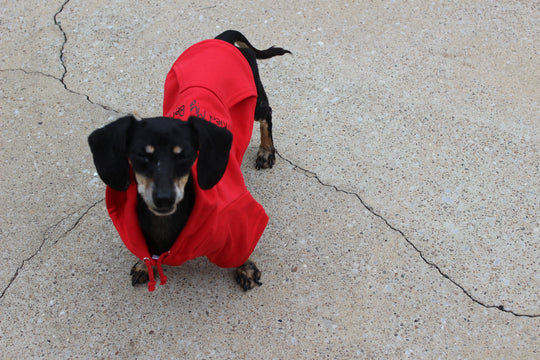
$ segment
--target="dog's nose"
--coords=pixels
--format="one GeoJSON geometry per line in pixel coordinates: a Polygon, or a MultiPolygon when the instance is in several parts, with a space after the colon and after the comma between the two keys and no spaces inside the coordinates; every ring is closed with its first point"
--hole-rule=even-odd
{"type": "Polygon", "coordinates": [[[161,191],[163,192],[157,192],[154,196],[154,203],[158,211],[159,210],[165,212],[169,211],[174,205],[175,201],[175,197],[173,193],[171,192],[165,192],[161,191]]]}

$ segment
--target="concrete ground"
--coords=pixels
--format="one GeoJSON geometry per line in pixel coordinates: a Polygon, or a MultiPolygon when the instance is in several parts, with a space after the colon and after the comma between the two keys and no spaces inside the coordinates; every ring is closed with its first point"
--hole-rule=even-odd
{"type": "Polygon", "coordinates": [[[230,1],[219,3],[204,0],[150,2],[85,0],[1,1],[0,12],[0,250],[0,359],[32,358],[149,359],[540,359],[540,67],[540,3],[536,1],[230,1]],[[273,170],[256,171],[257,130],[244,163],[246,184],[270,215],[270,222],[253,256],[263,272],[263,285],[245,294],[234,282],[231,270],[219,269],[202,258],[168,270],[169,282],[152,293],[130,284],[129,269],[136,259],[122,244],[105,210],[103,185],[96,174],[85,138],[92,130],[134,110],[142,116],[160,115],[165,75],[178,55],[191,44],[227,29],[239,29],[260,49],[275,44],[291,50],[294,54],[261,62],[261,74],[274,110],[274,136],[279,155],[273,170]]]}

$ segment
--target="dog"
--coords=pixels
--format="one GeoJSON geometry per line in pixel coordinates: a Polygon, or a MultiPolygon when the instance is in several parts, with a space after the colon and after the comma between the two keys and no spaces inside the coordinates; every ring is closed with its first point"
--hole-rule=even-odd
{"type": "Polygon", "coordinates": [[[108,211],[123,242],[140,259],[131,269],[132,286],[148,283],[150,292],[155,289],[154,268],[158,269],[161,285],[167,280],[162,268],[162,264],[176,266],[199,256],[205,256],[220,267],[236,268],[235,279],[246,292],[260,284],[261,272],[250,257],[268,222],[268,217],[260,204],[256,202],[246,189],[239,167],[251,136],[254,120],[260,123],[261,141],[255,163],[257,169],[272,168],[276,159],[272,133],[272,110],[260,79],[256,60],[283,55],[291,51],[273,46],[265,50],[258,50],[238,31],[228,30],[213,39],[200,42],[187,49],[174,64],[165,81],[165,94],[162,117],[142,119],[134,115],[125,116],[91,133],[88,140],[98,174],[106,185],[106,200],[108,211]]]}

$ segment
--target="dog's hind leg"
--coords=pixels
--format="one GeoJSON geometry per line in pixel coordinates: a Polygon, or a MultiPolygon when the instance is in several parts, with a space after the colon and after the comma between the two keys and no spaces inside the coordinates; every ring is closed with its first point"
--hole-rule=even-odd
{"type": "Polygon", "coordinates": [[[255,114],[255,120],[259,122],[260,126],[260,141],[261,141],[256,160],[256,168],[259,169],[272,168],[275,162],[275,151],[272,134],[272,110],[266,101],[266,108],[260,109],[257,107],[255,114]]]}
{"type": "Polygon", "coordinates": [[[257,90],[257,99],[255,111],[254,120],[260,123],[261,142],[257,156],[256,163],[256,168],[261,169],[272,168],[275,162],[275,151],[272,134],[272,110],[269,104],[268,98],[261,81],[257,64],[255,54],[250,48],[239,48],[248,62],[252,70],[257,90]]]}
{"type": "Polygon", "coordinates": [[[256,265],[252,260],[248,259],[244,264],[236,269],[236,280],[239,285],[246,291],[247,291],[255,287],[255,285],[262,285],[261,281],[260,283],[261,272],[256,265]]]}
{"type": "Polygon", "coordinates": [[[258,94],[254,119],[259,122],[260,128],[260,145],[256,160],[256,168],[261,169],[272,168],[275,162],[275,151],[272,134],[272,109],[269,104],[268,98],[265,91],[259,76],[257,65],[255,65],[253,72],[258,94]]]}

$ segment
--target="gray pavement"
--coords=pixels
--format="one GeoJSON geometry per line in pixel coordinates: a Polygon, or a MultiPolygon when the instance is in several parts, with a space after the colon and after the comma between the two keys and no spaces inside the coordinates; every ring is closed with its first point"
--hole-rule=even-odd
{"type": "Polygon", "coordinates": [[[232,1],[220,3],[205,1],[143,2],[126,1],[0,1],[0,251],[0,359],[37,358],[196,359],[540,359],[540,83],[540,3],[536,1],[232,1]],[[256,171],[257,130],[245,158],[245,183],[270,214],[270,222],[253,256],[263,272],[263,286],[245,293],[233,282],[231,270],[219,269],[202,258],[168,270],[169,282],[152,293],[130,284],[129,270],[135,259],[120,241],[104,207],[104,186],[96,175],[85,139],[92,130],[133,110],[142,116],[161,115],[164,76],[178,55],[191,44],[228,29],[239,29],[260,49],[274,44],[291,50],[294,54],[261,62],[261,75],[274,109],[274,135],[279,156],[273,170],[256,171]]]}

